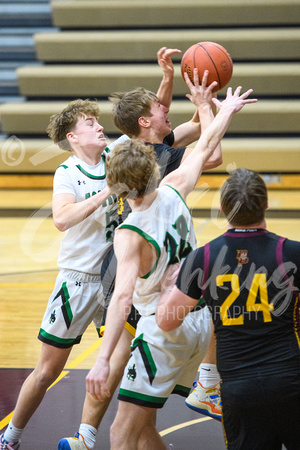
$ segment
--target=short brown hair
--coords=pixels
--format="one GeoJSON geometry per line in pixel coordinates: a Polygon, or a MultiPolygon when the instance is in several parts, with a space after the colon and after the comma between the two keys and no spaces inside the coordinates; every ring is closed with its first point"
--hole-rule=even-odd
{"type": "Polygon", "coordinates": [[[263,180],[259,174],[253,171],[243,168],[239,168],[234,171],[224,183],[221,190],[221,207],[228,221],[235,226],[248,226],[259,223],[264,219],[268,201],[267,194],[267,189],[263,180]]]}
{"type": "Polygon", "coordinates": [[[67,134],[73,129],[77,122],[78,118],[88,115],[95,117],[98,120],[100,113],[98,105],[96,101],[78,99],[69,103],[65,109],[61,112],[50,117],[50,121],[46,131],[51,139],[56,143],[57,143],[60,148],[64,150],[72,151],[70,144],[66,137],[67,134]]]}
{"type": "Polygon", "coordinates": [[[160,170],[157,162],[155,153],[152,145],[147,145],[139,140],[128,140],[123,143],[116,146],[113,150],[112,154],[108,159],[106,165],[107,179],[107,183],[113,193],[121,197],[134,198],[142,197],[154,191],[157,187],[160,176],[160,170]]]}
{"type": "Polygon", "coordinates": [[[148,117],[152,115],[150,111],[152,102],[158,102],[158,99],[155,93],[154,93],[141,87],[127,92],[118,92],[112,93],[109,99],[113,104],[113,117],[115,125],[124,133],[128,135],[129,137],[134,138],[138,136],[140,132],[139,124],[138,121],[140,117],[144,116],[148,117]]]}

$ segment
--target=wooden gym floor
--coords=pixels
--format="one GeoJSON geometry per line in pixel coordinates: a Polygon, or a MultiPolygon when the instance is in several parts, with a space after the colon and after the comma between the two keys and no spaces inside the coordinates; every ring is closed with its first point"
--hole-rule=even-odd
{"type": "MultiPolygon", "coordinates": [[[[0,196],[0,340],[1,344],[0,369],[0,431],[7,425],[14,407],[21,384],[35,365],[39,356],[40,346],[37,336],[42,317],[57,274],[56,260],[62,235],[54,226],[51,217],[51,190],[3,190],[0,196]]],[[[22,450],[53,450],[57,448],[57,443],[63,436],[72,436],[79,426],[85,390],[85,376],[93,364],[100,342],[92,325],[86,332],[80,345],[75,346],[60,378],[50,389],[41,405],[30,421],[22,437],[22,450]]],[[[158,428],[167,444],[172,442],[175,450],[191,449],[216,450],[223,450],[225,447],[221,424],[214,420],[193,412],[186,407],[182,398],[178,396],[171,396],[163,409],[158,412],[158,428]]],[[[274,190],[269,193],[268,229],[292,239],[300,240],[299,190],[274,190]]],[[[225,221],[217,217],[218,200],[218,191],[211,190],[204,192],[196,189],[190,196],[188,202],[193,211],[195,228],[199,245],[203,245],[209,240],[224,232],[226,228],[225,221]]],[[[115,396],[99,429],[96,449],[109,450],[109,427],[113,420],[117,407],[117,401],[115,396]]]]}

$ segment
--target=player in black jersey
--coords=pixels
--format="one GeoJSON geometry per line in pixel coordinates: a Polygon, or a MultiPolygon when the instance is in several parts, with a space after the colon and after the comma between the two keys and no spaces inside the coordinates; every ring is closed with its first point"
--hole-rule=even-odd
{"type": "Polygon", "coordinates": [[[266,184],[257,173],[246,169],[237,169],[224,183],[221,193],[221,207],[229,223],[229,228],[226,233],[190,254],[185,260],[171,294],[162,299],[156,315],[159,326],[164,330],[171,330],[180,325],[184,317],[198,302],[203,297],[210,309],[215,328],[217,347],[217,367],[221,377],[221,394],[223,414],[223,424],[227,448],[231,450],[280,450],[283,443],[287,450],[296,450],[300,448],[300,310],[299,299],[300,277],[300,243],[279,236],[266,230],[265,213],[268,204],[266,184]]]}

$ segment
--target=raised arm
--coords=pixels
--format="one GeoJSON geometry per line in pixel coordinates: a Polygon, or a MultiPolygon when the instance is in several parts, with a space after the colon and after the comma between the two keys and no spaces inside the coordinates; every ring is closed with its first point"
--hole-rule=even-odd
{"type": "MultiPolygon", "coordinates": [[[[190,193],[195,186],[203,170],[205,164],[212,154],[224,135],[230,123],[233,114],[241,110],[243,106],[249,103],[253,103],[257,101],[256,99],[248,99],[247,97],[252,93],[252,89],[240,95],[242,88],[239,86],[232,94],[232,88],[228,88],[226,99],[222,102],[214,98],[213,102],[220,110],[212,122],[201,135],[194,149],[182,163],[180,167],[162,180],[161,184],[170,184],[178,190],[184,198],[190,193]]],[[[194,75],[195,87],[190,82],[191,95],[195,104],[197,104],[197,100],[199,85],[197,74],[194,75]]],[[[212,90],[214,86],[213,82],[208,89],[212,90]]],[[[186,75],[186,80],[188,83],[188,78],[186,75]]]]}
{"type": "Polygon", "coordinates": [[[163,72],[163,78],[157,92],[157,96],[161,104],[170,109],[171,101],[172,103],[173,90],[174,68],[171,56],[177,53],[181,53],[181,50],[177,49],[169,49],[166,47],[162,47],[157,53],[157,57],[158,63],[161,68],[163,72]]]}
{"type": "MultiPolygon", "coordinates": [[[[213,98],[216,98],[216,93],[212,93],[212,89],[217,84],[215,83],[207,87],[208,71],[205,71],[199,87],[192,84],[187,77],[187,84],[190,89],[191,94],[187,94],[186,97],[190,99],[195,105],[197,109],[195,114],[190,124],[195,120],[194,128],[190,126],[190,138],[186,144],[184,145],[189,145],[198,140],[201,134],[212,122],[216,114],[216,107],[213,102],[213,98]],[[196,128],[195,127],[198,119],[198,132],[195,133],[196,128]]],[[[221,142],[216,148],[213,153],[205,164],[203,170],[208,170],[219,166],[223,162],[222,157],[222,153],[221,142]]],[[[183,160],[193,151],[193,147],[188,147],[185,151],[183,160]]],[[[188,133],[188,123],[178,126],[179,129],[183,129],[188,133]]],[[[198,72],[196,68],[193,75],[198,79],[198,72]]]]}

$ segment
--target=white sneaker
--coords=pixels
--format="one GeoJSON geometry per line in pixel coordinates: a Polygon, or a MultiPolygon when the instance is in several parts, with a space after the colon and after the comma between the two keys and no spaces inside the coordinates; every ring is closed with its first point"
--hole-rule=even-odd
{"type": "Polygon", "coordinates": [[[0,450],[18,450],[20,447],[20,440],[17,442],[8,442],[5,440],[4,439],[4,433],[2,433],[0,437],[0,450]]]}
{"type": "Polygon", "coordinates": [[[58,444],[58,450],[87,450],[88,448],[85,443],[83,436],[77,432],[74,437],[66,438],[61,439],[58,444]]]}
{"type": "Polygon", "coordinates": [[[222,420],[222,412],[220,392],[220,382],[215,387],[211,388],[204,388],[199,381],[193,383],[194,389],[187,398],[185,402],[187,406],[191,409],[204,415],[206,415],[220,421],[222,420]]]}

